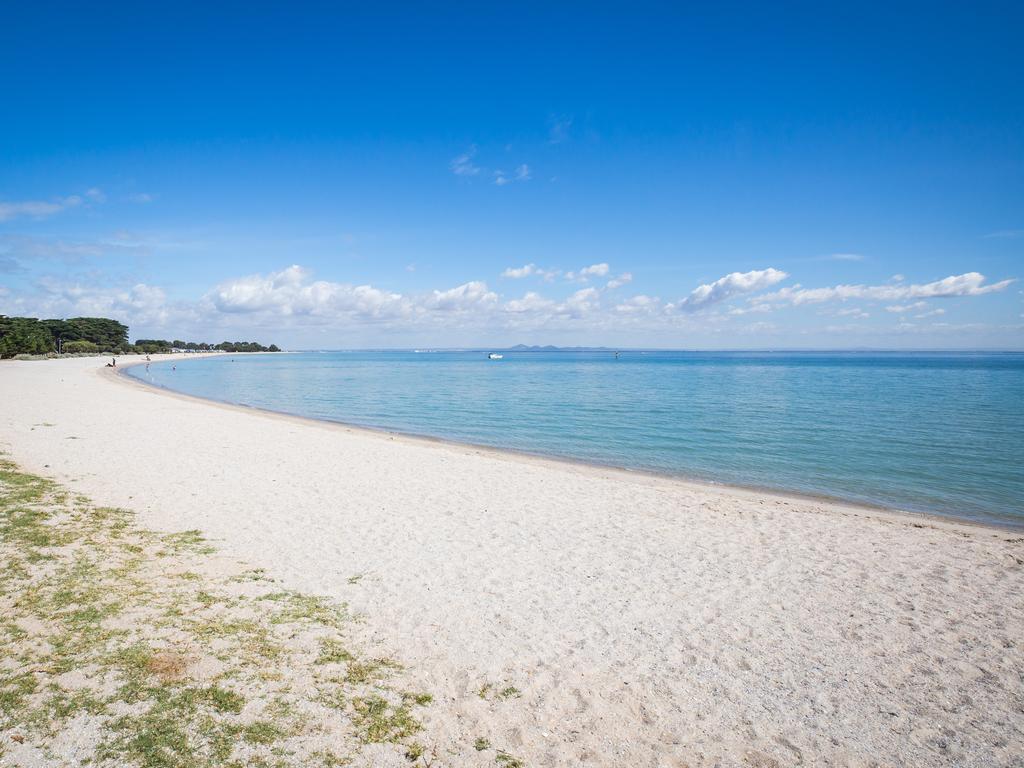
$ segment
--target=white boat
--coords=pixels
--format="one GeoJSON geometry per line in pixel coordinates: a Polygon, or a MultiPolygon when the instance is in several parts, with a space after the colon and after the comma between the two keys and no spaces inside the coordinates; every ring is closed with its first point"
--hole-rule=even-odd
{"type": "Polygon", "coordinates": [[[503,355],[498,353],[489,353],[488,355],[488,359],[493,360],[499,360],[503,359],[503,355]]]}

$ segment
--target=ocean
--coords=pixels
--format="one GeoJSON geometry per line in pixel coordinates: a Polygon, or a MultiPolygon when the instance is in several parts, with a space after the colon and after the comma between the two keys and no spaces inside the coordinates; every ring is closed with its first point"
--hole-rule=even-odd
{"type": "Polygon", "coordinates": [[[622,351],[617,359],[612,352],[503,352],[503,360],[488,360],[486,351],[354,351],[206,357],[129,368],[130,376],[183,393],[307,417],[721,483],[818,495],[898,509],[1024,526],[1024,353],[732,352],[622,351]]]}

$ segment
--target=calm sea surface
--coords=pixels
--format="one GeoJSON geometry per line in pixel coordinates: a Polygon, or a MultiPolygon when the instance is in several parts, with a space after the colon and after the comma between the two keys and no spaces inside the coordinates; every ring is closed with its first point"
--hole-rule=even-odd
{"type": "Polygon", "coordinates": [[[819,494],[897,508],[1024,525],[1024,354],[756,353],[623,352],[617,361],[612,353],[506,352],[502,361],[489,361],[484,352],[332,352],[202,358],[129,369],[132,376],[181,392],[298,415],[624,467],[646,469],[710,481],[819,494]]]}

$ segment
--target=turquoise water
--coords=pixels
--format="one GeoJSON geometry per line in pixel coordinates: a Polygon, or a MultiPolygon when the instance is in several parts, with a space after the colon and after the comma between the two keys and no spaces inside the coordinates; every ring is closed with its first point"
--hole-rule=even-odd
{"type": "Polygon", "coordinates": [[[1024,525],[1024,354],[756,353],[623,352],[617,361],[611,353],[506,353],[502,361],[488,361],[484,352],[332,352],[204,358],[132,368],[130,374],[155,384],[199,396],[311,417],[718,482],[818,494],[890,507],[1024,525]]]}

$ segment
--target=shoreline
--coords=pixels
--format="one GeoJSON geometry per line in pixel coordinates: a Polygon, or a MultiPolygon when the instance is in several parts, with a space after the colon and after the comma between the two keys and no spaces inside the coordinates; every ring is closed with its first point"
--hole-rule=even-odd
{"type": "MultiPolygon", "coordinates": [[[[144,364],[146,360],[133,360],[116,368],[99,368],[99,373],[121,382],[189,401],[235,410],[242,413],[256,413],[267,417],[294,420],[300,423],[361,433],[369,436],[410,441],[415,444],[469,450],[501,459],[532,462],[550,462],[557,466],[566,466],[589,471],[619,473],[632,479],[642,478],[678,484],[688,488],[745,495],[806,503],[828,504],[836,512],[869,514],[910,523],[925,522],[947,526],[988,529],[1001,532],[1024,532],[1024,517],[1021,521],[997,518],[981,520],[932,511],[916,511],[848,499],[823,493],[815,493],[769,487],[716,482],[674,473],[593,462],[580,459],[461,441],[452,439],[355,424],[339,420],[323,419],[185,393],[123,373],[129,368],[144,364]]],[[[156,362],[171,362],[171,357],[188,361],[192,356],[182,354],[178,356],[169,355],[156,362]]],[[[214,356],[233,354],[280,354],[276,353],[237,353],[217,352],[214,356]]]]}

